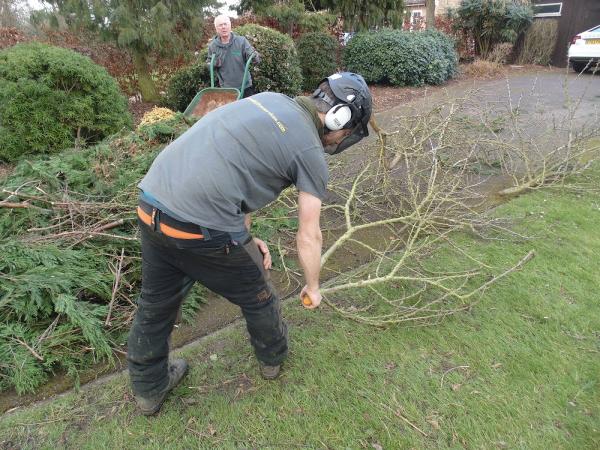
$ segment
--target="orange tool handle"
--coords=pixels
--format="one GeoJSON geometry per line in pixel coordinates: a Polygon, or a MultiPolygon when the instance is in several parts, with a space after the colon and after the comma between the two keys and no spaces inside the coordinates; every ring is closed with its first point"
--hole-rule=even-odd
{"type": "Polygon", "coordinates": [[[312,302],[308,294],[304,294],[302,297],[302,304],[305,306],[311,306],[312,304],[312,302]]]}

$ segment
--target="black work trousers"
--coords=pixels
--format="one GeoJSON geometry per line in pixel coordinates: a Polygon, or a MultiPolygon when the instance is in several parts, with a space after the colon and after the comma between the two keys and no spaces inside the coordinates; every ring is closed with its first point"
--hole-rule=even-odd
{"type": "Polygon", "coordinates": [[[251,238],[246,243],[236,243],[227,232],[210,230],[210,239],[178,239],[170,237],[139,221],[142,249],[142,289],[135,318],[129,335],[127,357],[132,388],[135,395],[150,397],[160,394],[166,389],[168,382],[168,368],[169,338],[176,320],[179,308],[185,296],[196,281],[240,307],[245,318],[251,342],[258,360],[267,365],[279,365],[287,355],[287,328],[282,319],[279,299],[272,289],[262,263],[262,254],[251,238]]]}

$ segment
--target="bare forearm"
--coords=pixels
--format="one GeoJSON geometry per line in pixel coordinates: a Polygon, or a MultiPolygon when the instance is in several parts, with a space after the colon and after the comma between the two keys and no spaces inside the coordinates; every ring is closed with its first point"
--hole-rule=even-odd
{"type": "Polygon", "coordinates": [[[322,236],[320,230],[310,233],[305,233],[299,232],[297,236],[297,246],[300,263],[303,269],[308,289],[313,290],[319,290],[319,281],[322,241],[322,236]]]}

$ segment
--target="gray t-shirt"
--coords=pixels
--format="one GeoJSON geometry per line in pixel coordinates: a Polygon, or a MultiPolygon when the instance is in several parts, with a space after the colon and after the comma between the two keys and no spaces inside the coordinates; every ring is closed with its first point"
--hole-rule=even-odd
{"type": "Polygon", "coordinates": [[[154,198],[180,218],[199,225],[228,232],[241,231],[244,227],[244,215],[261,208],[276,199],[281,191],[293,183],[298,189],[322,199],[326,192],[328,170],[321,141],[311,114],[294,100],[282,94],[262,93],[221,107],[207,114],[185,133],[165,148],[157,157],[138,187],[154,198]]]}

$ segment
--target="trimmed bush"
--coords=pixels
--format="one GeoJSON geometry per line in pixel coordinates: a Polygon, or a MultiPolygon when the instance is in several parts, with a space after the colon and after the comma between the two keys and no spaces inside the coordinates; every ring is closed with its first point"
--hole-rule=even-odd
{"type": "Polygon", "coordinates": [[[336,71],[336,56],[339,46],[337,40],[332,36],[326,33],[320,32],[311,32],[303,35],[298,39],[297,44],[298,53],[303,79],[303,86],[304,90],[313,90],[322,79],[336,71]]]}
{"type": "Polygon", "coordinates": [[[131,124],[131,118],[127,110],[127,99],[121,95],[117,84],[104,68],[95,64],[88,58],[73,51],[38,43],[20,44],[0,52],[0,160],[13,161],[25,155],[40,153],[54,153],[75,145],[95,143],[131,124]]]}
{"type": "MultiPolygon", "coordinates": [[[[175,111],[183,112],[198,92],[202,89],[210,86],[210,72],[206,64],[207,50],[205,47],[200,53],[195,63],[179,70],[174,75],[169,81],[165,97],[161,103],[165,106],[175,111]]],[[[215,84],[218,88],[218,84],[215,73],[215,84]]]]}
{"type": "Polygon", "coordinates": [[[247,24],[236,28],[235,32],[246,37],[262,58],[260,64],[255,64],[251,67],[254,87],[260,92],[273,91],[292,96],[296,95],[300,92],[302,84],[302,75],[296,49],[293,41],[290,37],[275,30],[257,25],[247,24]]]}
{"type": "Polygon", "coordinates": [[[440,84],[453,76],[456,72],[458,59],[453,40],[448,36],[438,31],[411,32],[396,30],[385,30],[380,32],[366,32],[355,35],[349,42],[344,51],[344,62],[347,70],[360,73],[368,83],[387,83],[398,86],[412,85],[419,86],[426,84],[440,84]]]}

